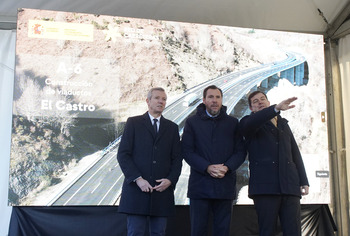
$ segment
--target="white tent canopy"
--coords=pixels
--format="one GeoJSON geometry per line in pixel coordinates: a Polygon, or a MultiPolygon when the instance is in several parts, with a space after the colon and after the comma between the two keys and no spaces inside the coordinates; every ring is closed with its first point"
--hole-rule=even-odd
{"type": "Polygon", "coordinates": [[[0,226],[0,236],[7,233],[10,212],[7,206],[7,180],[9,161],[9,140],[11,117],[11,98],[5,94],[12,84],[13,70],[8,65],[14,62],[14,42],[17,17],[17,10],[21,8],[28,8],[119,16],[198,23],[250,28],[318,34],[324,35],[326,44],[325,44],[327,99],[330,160],[332,191],[332,212],[339,230],[337,235],[349,235],[349,204],[350,200],[348,191],[350,180],[350,151],[350,105],[350,97],[346,91],[350,91],[350,0],[210,0],[102,0],[96,1],[84,0],[1,0],[0,5],[0,116],[0,164],[1,168],[0,175],[1,182],[0,189],[0,210],[5,217],[1,217],[0,226]],[[6,36],[13,39],[6,40],[6,36]]]}
{"type": "Polygon", "coordinates": [[[0,29],[8,29],[15,28],[17,11],[18,8],[28,8],[63,11],[98,14],[105,15],[122,16],[153,19],[199,23],[222,25],[251,28],[276,30],[322,34],[326,32],[334,33],[348,16],[350,11],[349,0],[296,0],[292,1],[282,0],[266,0],[262,1],[244,0],[179,0],[175,1],[171,0],[150,0],[146,1],[132,0],[101,0],[97,1],[81,0],[77,0],[73,1],[69,0],[52,1],[36,0],[20,0],[16,1],[10,0],[2,0],[0,6],[0,29]]]}

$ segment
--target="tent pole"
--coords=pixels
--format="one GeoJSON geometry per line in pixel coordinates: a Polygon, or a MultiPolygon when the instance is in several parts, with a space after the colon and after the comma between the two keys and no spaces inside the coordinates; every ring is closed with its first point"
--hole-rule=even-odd
{"type": "Polygon", "coordinates": [[[325,45],[325,59],[327,104],[329,147],[330,172],[331,196],[331,207],[338,229],[337,235],[341,236],[345,235],[349,235],[349,213],[348,209],[349,203],[348,201],[349,197],[348,187],[345,148],[344,118],[343,114],[342,93],[340,73],[339,66],[335,52],[335,43],[329,39],[327,39],[325,45]]]}

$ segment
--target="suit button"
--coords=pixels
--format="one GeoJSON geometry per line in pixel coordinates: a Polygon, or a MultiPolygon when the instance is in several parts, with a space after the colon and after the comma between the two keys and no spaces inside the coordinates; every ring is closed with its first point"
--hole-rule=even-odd
{"type": "Polygon", "coordinates": [[[153,164],[156,164],[156,161],[153,161],[153,164]]]}

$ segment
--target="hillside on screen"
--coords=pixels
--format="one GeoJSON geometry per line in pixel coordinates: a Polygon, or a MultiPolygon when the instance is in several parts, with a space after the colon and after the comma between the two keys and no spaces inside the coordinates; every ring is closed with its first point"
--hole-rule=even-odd
{"type": "MultiPolygon", "coordinates": [[[[266,92],[272,104],[292,96],[298,96],[297,107],[283,114],[289,121],[303,156],[311,186],[310,195],[302,199],[302,203],[328,203],[330,198],[329,185],[327,132],[323,42],[323,36],[179,22],[175,22],[88,14],[27,9],[19,9],[18,14],[16,54],[16,67],[13,104],[13,117],[9,188],[9,205],[36,205],[43,206],[58,205],[118,205],[123,177],[117,161],[116,155],[126,119],[131,116],[142,114],[147,111],[146,94],[151,87],[163,86],[168,96],[167,107],[162,115],[178,124],[180,135],[186,118],[194,113],[197,105],[201,102],[203,88],[214,83],[224,91],[224,105],[228,107],[228,113],[240,119],[249,112],[246,100],[249,92],[258,89],[266,92]]],[[[238,204],[252,204],[247,195],[247,182],[249,175],[246,162],[237,172],[238,204]]],[[[188,205],[187,186],[189,167],[185,162],[176,192],[176,205],[188,205]]]]}

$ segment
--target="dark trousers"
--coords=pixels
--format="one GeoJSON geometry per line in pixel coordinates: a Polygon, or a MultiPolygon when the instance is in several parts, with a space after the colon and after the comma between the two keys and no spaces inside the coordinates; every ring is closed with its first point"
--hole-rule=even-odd
{"type": "Polygon", "coordinates": [[[257,196],[253,196],[254,203],[256,211],[258,216],[259,232],[259,236],[274,236],[276,233],[276,228],[278,217],[279,217],[283,233],[283,236],[301,236],[300,198],[296,196],[286,195],[261,195],[257,196]]]}
{"type": "Polygon", "coordinates": [[[213,218],[213,224],[212,236],[229,236],[230,230],[230,225],[232,210],[232,200],[210,199],[190,199],[190,207],[191,229],[191,236],[207,236],[208,234],[209,215],[212,214],[213,218]]]}
{"type": "Polygon", "coordinates": [[[167,221],[167,217],[144,216],[142,216],[144,215],[127,215],[127,235],[130,236],[144,236],[146,232],[146,227],[148,222],[149,228],[148,226],[149,234],[151,236],[165,236],[167,221]]]}

